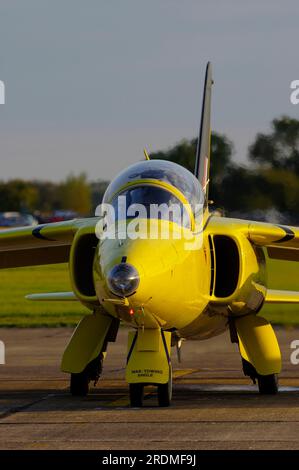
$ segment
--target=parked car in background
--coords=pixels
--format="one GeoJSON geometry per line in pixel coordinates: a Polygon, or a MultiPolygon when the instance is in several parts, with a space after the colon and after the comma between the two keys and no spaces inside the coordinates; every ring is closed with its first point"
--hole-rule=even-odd
{"type": "Polygon", "coordinates": [[[79,215],[77,212],[69,210],[57,210],[47,213],[36,213],[37,218],[39,223],[43,224],[44,223],[50,223],[63,221],[68,220],[70,220],[78,217],[79,215]]]}
{"type": "Polygon", "coordinates": [[[38,223],[37,219],[30,214],[26,213],[14,212],[1,212],[0,215],[0,229],[10,228],[11,227],[32,226],[36,226],[38,223]]]}

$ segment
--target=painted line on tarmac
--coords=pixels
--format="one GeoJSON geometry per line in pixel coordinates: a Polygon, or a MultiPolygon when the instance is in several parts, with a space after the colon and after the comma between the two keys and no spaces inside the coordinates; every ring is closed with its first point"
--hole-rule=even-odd
{"type": "Polygon", "coordinates": [[[174,379],[179,378],[186,375],[192,374],[199,371],[199,369],[179,369],[174,371],[173,372],[173,377],[174,379]]]}
{"type": "Polygon", "coordinates": [[[50,398],[57,396],[59,394],[52,393],[48,394],[38,398],[37,399],[23,405],[21,405],[9,408],[8,410],[3,412],[0,416],[1,420],[10,416],[16,413],[18,413],[26,410],[33,406],[42,402],[50,398]]]}

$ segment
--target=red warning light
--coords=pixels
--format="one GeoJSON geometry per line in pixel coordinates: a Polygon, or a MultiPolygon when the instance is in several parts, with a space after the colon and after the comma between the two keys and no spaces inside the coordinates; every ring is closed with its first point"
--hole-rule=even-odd
{"type": "Polygon", "coordinates": [[[130,316],[131,315],[134,315],[134,310],[131,308],[129,311],[130,316]]]}

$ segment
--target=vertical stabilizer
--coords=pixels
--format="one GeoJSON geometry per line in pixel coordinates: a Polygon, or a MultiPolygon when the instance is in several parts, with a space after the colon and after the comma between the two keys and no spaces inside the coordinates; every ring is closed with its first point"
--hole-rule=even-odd
{"type": "Polygon", "coordinates": [[[210,62],[207,63],[206,71],[204,88],[201,119],[196,154],[196,158],[194,174],[199,180],[202,186],[207,199],[208,196],[209,177],[210,161],[210,151],[211,129],[211,94],[213,81],[212,78],[212,68],[210,62]]]}

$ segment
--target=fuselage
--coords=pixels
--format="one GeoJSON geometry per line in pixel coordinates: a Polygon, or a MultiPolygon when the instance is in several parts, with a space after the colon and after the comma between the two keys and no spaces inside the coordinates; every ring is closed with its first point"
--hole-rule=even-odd
{"type": "MultiPolygon", "coordinates": [[[[174,329],[179,331],[182,336],[189,337],[208,338],[226,330],[229,316],[239,316],[258,311],[261,307],[265,296],[265,271],[263,251],[253,247],[241,230],[235,230],[244,222],[210,215],[201,234],[190,233],[187,243],[185,239],[139,239],[135,240],[127,239],[122,241],[106,239],[99,243],[94,262],[94,280],[97,296],[107,312],[136,327],[154,328],[158,326],[168,330],[174,329]],[[136,291],[124,299],[112,294],[107,284],[107,276],[111,268],[121,262],[122,259],[134,266],[140,274],[140,282],[136,291]],[[195,249],[186,249],[186,243],[195,244],[195,249]]],[[[155,221],[160,225],[165,221],[155,221]]],[[[178,228],[171,226],[172,231],[178,228]]]]}
{"type": "MultiPolygon", "coordinates": [[[[206,248],[191,250],[185,249],[186,239],[176,239],[172,238],[166,239],[159,239],[139,238],[135,240],[127,239],[122,241],[106,239],[100,242],[94,265],[95,281],[95,287],[99,299],[108,299],[102,303],[110,314],[118,314],[122,319],[131,323],[136,326],[172,328],[181,329],[193,321],[199,313],[205,309],[209,300],[210,270],[209,259],[206,248]],[[120,264],[122,259],[136,268],[140,276],[140,282],[137,290],[126,298],[128,305],[114,304],[109,299],[117,300],[117,296],[113,296],[109,290],[106,280],[109,270],[115,265],[120,264]]],[[[157,223],[160,227],[169,223],[164,221],[151,221],[150,223],[157,223]]],[[[178,228],[171,224],[170,231],[172,235],[178,228]]]]}
{"type": "MultiPolygon", "coordinates": [[[[230,316],[239,316],[258,311],[261,307],[265,296],[265,276],[263,251],[253,246],[245,235],[246,222],[240,220],[223,218],[211,215],[206,204],[202,204],[200,215],[196,214],[190,203],[190,195],[186,196],[178,187],[172,186],[157,170],[159,165],[157,160],[152,166],[160,178],[151,178],[152,174],[135,169],[134,178],[120,178],[118,184],[113,183],[114,188],[109,188],[105,202],[114,204],[117,195],[125,194],[127,199],[138,195],[138,202],[142,202],[149,194],[154,198],[163,193],[163,201],[167,192],[187,207],[190,222],[182,226],[176,219],[168,220],[164,217],[124,218],[120,229],[119,220],[110,225],[112,236],[101,237],[95,255],[93,267],[94,284],[97,297],[106,312],[135,327],[154,328],[160,327],[166,330],[176,331],[183,337],[209,338],[226,330],[230,316]],[[128,227],[133,223],[134,227],[129,236],[128,227]],[[128,293],[124,290],[129,287],[128,293]]],[[[143,162],[142,167],[150,170],[151,162],[143,162]]],[[[170,163],[170,170],[177,170],[177,165],[170,163]]]]}

